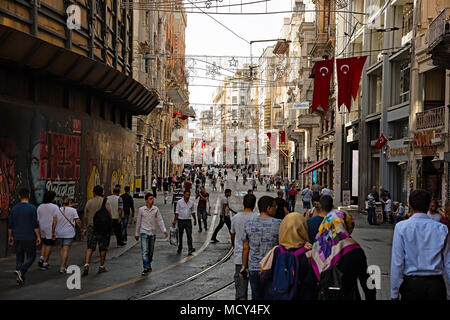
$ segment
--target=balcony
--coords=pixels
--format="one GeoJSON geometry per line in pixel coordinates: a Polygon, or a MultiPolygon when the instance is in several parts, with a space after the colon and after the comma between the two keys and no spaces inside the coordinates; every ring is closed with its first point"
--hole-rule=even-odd
{"type": "Polygon", "coordinates": [[[424,130],[437,128],[445,126],[445,122],[446,116],[445,107],[444,106],[436,108],[424,112],[416,113],[416,130],[424,130]]]}
{"type": "Polygon", "coordinates": [[[430,25],[428,32],[428,53],[431,53],[432,55],[433,64],[445,69],[450,69],[450,8],[446,8],[436,17],[430,25]]]}

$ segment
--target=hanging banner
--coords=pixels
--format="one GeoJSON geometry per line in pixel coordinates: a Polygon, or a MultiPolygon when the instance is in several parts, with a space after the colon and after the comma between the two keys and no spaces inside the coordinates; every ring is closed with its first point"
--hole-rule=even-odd
{"type": "Polygon", "coordinates": [[[367,56],[361,56],[359,57],[355,57],[340,59],[336,59],[337,72],[338,86],[338,105],[339,111],[342,104],[346,105],[347,108],[350,112],[351,106],[351,97],[356,101],[357,94],[359,87],[361,76],[362,70],[366,61],[367,56]]]}
{"type": "Polygon", "coordinates": [[[313,96],[311,112],[312,114],[321,105],[325,115],[327,112],[330,89],[330,83],[331,77],[333,70],[334,59],[329,60],[325,60],[316,62],[314,68],[315,71],[313,96]]]}

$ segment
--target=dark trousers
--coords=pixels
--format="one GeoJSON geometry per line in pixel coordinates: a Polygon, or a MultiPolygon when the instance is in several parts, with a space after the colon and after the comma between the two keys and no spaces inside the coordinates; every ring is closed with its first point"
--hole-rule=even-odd
{"type": "Polygon", "coordinates": [[[16,270],[20,271],[22,275],[25,275],[30,266],[33,264],[36,257],[36,240],[14,240],[14,246],[16,254],[16,270]],[[27,260],[24,262],[25,255],[26,253],[27,260]]]}
{"type": "Polygon", "coordinates": [[[201,232],[202,228],[202,220],[203,222],[205,230],[207,229],[207,212],[206,207],[197,207],[197,217],[199,229],[201,232]]]}
{"type": "Polygon", "coordinates": [[[129,215],[122,217],[122,237],[123,241],[126,241],[127,239],[127,228],[129,220],[129,215]]]}
{"type": "Polygon", "coordinates": [[[157,193],[156,190],[157,192],[157,187],[152,187],[153,194],[154,198],[157,198],[157,193]]]}
{"type": "Polygon", "coordinates": [[[258,271],[250,271],[249,273],[250,279],[249,277],[252,294],[252,300],[271,300],[273,299],[272,294],[272,282],[271,280],[263,279],[260,275],[258,271]]]}
{"type": "Polygon", "coordinates": [[[122,231],[122,224],[118,222],[120,221],[117,219],[112,219],[112,228],[116,238],[117,242],[117,244],[122,244],[123,242],[122,231]]]}
{"type": "Polygon", "coordinates": [[[184,230],[186,230],[188,246],[188,250],[189,250],[193,249],[192,240],[192,222],[189,218],[189,220],[182,220],[178,219],[179,239],[179,243],[178,250],[182,251],[183,236],[184,230]]]}
{"type": "Polygon", "coordinates": [[[399,290],[401,296],[401,300],[447,300],[446,287],[444,280],[442,276],[433,276],[411,277],[405,276],[399,290]]]}
{"type": "Polygon", "coordinates": [[[369,207],[368,210],[368,223],[371,224],[379,224],[377,223],[376,212],[376,208],[374,207],[369,207]]]}
{"type": "Polygon", "coordinates": [[[221,218],[219,225],[216,228],[212,236],[212,239],[216,239],[218,233],[222,228],[224,225],[225,223],[227,226],[230,233],[231,231],[231,218],[229,216],[225,216],[223,222],[221,218]]]}

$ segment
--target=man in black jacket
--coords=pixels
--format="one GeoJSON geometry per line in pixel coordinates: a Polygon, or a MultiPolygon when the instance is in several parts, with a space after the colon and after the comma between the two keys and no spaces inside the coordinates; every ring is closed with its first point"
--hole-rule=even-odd
{"type": "Polygon", "coordinates": [[[131,216],[131,223],[133,222],[134,214],[134,202],[132,197],[130,194],[130,188],[131,187],[127,186],[124,188],[125,192],[125,193],[121,195],[121,197],[123,201],[123,210],[124,210],[122,222],[122,238],[124,242],[125,243],[126,243],[127,237],[127,226],[131,216]]]}

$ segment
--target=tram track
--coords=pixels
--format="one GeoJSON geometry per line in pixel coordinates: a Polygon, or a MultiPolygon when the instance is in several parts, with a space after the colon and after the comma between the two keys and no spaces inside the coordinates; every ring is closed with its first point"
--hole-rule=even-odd
{"type": "MultiPolygon", "coordinates": [[[[171,289],[173,289],[193,281],[207,273],[215,269],[230,259],[235,251],[232,246],[229,251],[219,261],[214,264],[190,277],[165,287],[149,293],[136,299],[137,300],[143,300],[163,293],[171,289]]],[[[231,285],[235,281],[229,282],[226,286],[222,286],[211,291],[195,300],[201,300],[218,292],[231,285]]]]}

